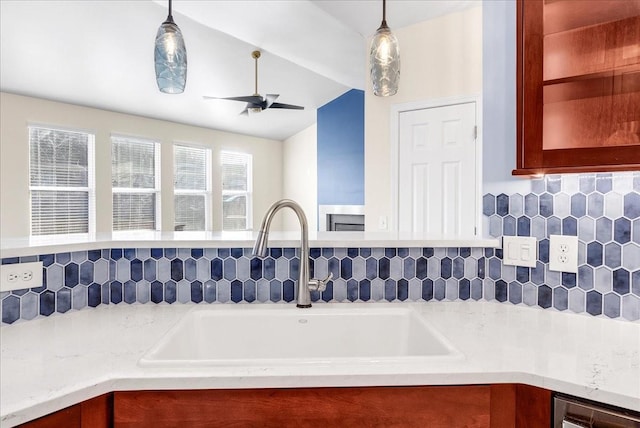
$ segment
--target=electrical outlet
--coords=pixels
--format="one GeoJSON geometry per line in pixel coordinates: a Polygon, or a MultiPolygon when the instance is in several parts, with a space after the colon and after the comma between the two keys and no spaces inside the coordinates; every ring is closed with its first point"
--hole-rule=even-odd
{"type": "Polygon", "coordinates": [[[20,289],[24,289],[38,287],[42,286],[43,280],[43,262],[30,262],[28,263],[22,263],[2,265],[0,267],[0,291],[8,291],[20,289]]]}
{"type": "Polygon", "coordinates": [[[578,255],[578,240],[577,236],[550,235],[549,262],[549,270],[554,271],[568,272],[577,273],[578,255]]]}

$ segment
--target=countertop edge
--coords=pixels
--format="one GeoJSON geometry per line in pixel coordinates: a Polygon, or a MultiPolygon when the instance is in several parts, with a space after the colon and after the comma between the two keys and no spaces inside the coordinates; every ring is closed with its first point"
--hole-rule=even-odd
{"type": "MultiPolygon", "coordinates": [[[[253,248],[257,233],[251,232],[227,233],[206,233],[198,234],[190,232],[159,233],[137,234],[127,236],[120,234],[107,234],[82,238],[37,238],[3,239],[0,248],[0,258],[23,257],[43,254],[116,248],[253,248]]],[[[499,238],[406,236],[395,233],[327,232],[310,233],[309,242],[310,248],[348,248],[371,247],[394,248],[402,247],[437,248],[463,247],[478,248],[499,248],[501,243],[499,238]]],[[[299,232],[271,232],[269,242],[269,247],[287,248],[300,246],[299,232]]]]}

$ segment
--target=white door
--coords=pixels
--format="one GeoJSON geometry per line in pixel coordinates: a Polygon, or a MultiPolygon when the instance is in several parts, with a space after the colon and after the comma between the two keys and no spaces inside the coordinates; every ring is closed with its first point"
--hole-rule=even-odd
{"type": "Polygon", "coordinates": [[[476,102],[468,102],[458,104],[401,112],[398,121],[399,128],[398,205],[399,231],[442,236],[474,236],[476,224],[477,183],[476,172],[476,102]]]}

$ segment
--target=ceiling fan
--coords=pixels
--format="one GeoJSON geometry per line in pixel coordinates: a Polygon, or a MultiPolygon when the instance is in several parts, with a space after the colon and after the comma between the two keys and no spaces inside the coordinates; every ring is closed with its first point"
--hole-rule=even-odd
{"type": "Polygon", "coordinates": [[[204,99],[210,99],[229,100],[245,102],[247,103],[246,108],[239,114],[243,115],[247,115],[250,113],[258,113],[265,109],[274,108],[284,109],[303,110],[305,107],[294,105],[274,102],[279,96],[279,94],[267,94],[263,98],[258,92],[258,60],[262,53],[257,50],[252,52],[251,56],[255,61],[255,92],[253,95],[245,96],[229,97],[223,98],[219,97],[203,96],[204,99]]]}

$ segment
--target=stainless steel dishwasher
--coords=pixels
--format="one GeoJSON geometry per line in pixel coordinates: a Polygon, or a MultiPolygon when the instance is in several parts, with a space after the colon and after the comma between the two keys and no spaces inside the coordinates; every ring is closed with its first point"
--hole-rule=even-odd
{"type": "Polygon", "coordinates": [[[554,397],[554,415],[553,428],[640,428],[640,413],[615,408],[558,395],[554,397]]]}

